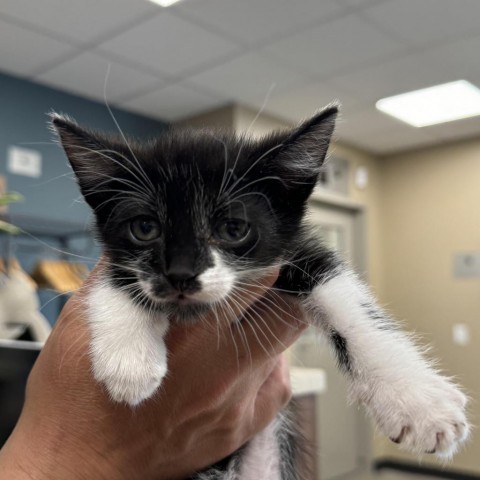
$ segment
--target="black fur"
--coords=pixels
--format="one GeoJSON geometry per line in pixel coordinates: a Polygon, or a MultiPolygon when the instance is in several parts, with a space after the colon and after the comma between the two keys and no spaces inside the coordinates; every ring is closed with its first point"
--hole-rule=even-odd
{"type": "MultiPolygon", "coordinates": [[[[161,303],[153,302],[140,287],[140,280],[148,280],[153,287],[154,295],[166,299],[181,287],[172,278],[182,276],[182,289],[198,289],[195,278],[212,265],[212,247],[218,249],[235,270],[253,278],[258,277],[264,268],[286,261],[275,286],[279,291],[302,297],[311,292],[315,285],[325,282],[341,272],[341,261],[303,228],[307,200],[317,181],[334,127],[338,107],[331,105],[293,130],[273,134],[260,141],[239,137],[223,131],[172,130],[148,142],[140,143],[133,139],[107,136],[82,128],[71,119],[53,114],[52,121],[77,177],[80,188],[86,200],[95,212],[98,234],[108,261],[109,276],[117,287],[131,287],[132,300],[151,310],[166,309],[180,320],[193,320],[209,306],[186,306],[174,301],[161,303]],[[248,222],[249,232],[240,243],[228,243],[218,236],[219,226],[230,219],[239,219],[248,222]],[[151,218],[161,226],[158,237],[146,243],[132,235],[131,221],[140,218],[151,218]]],[[[300,457],[298,437],[288,416],[283,415],[278,434],[278,444],[281,453],[282,480],[298,480],[296,463],[300,457]]],[[[237,471],[241,462],[242,450],[192,479],[222,480],[226,471],[237,471]]],[[[342,366],[348,370],[349,359],[345,340],[334,332],[331,336],[342,366]]]]}
{"type": "Polygon", "coordinates": [[[275,287],[284,292],[304,296],[310,294],[314,287],[319,284],[322,284],[333,278],[342,271],[343,263],[336,253],[328,249],[316,238],[312,234],[310,239],[307,231],[302,242],[292,248],[293,251],[289,258],[289,263],[282,268],[280,275],[275,285],[275,287]]]}
{"type": "Polygon", "coordinates": [[[330,335],[331,340],[337,357],[337,361],[340,368],[347,373],[352,373],[352,367],[346,339],[336,331],[332,331],[330,335]]]}
{"type": "MultiPolygon", "coordinates": [[[[194,278],[213,264],[210,252],[213,243],[235,265],[235,269],[247,271],[269,266],[283,258],[295,258],[299,265],[295,270],[283,269],[278,287],[307,293],[318,279],[330,275],[338,260],[327,251],[305,240],[298,249],[307,199],[315,185],[333,130],[337,107],[332,105],[293,131],[276,133],[259,142],[220,131],[173,130],[149,142],[141,143],[134,140],[102,135],[80,127],[69,118],[53,115],[52,121],[77,177],[83,196],[95,212],[98,232],[107,257],[111,260],[110,274],[119,288],[139,281],[126,266],[133,265],[144,272],[142,279],[155,282],[155,295],[168,295],[174,289],[167,272],[188,258],[188,265],[181,265],[193,273],[190,288],[195,289],[194,278]],[[214,235],[217,222],[230,217],[246,219],[250,224],[252,231],[248,239],[239,246],[231,246],[217,242],[214,235]],[[146,245],[134,241],[129,230],[129,221],[142,216],[154,217],[162,227],[160,238],[146,245]],[[311,272],[305,275],[306,265],[311,272]]],[[[169,305],[181,318],[198,314],[198,308],[184,307],[179,312],[177,305],[169,305]]],[[[135,291],[134,300],[158,309],[158,304],[150,302],[141,291],[135,291]]]]}

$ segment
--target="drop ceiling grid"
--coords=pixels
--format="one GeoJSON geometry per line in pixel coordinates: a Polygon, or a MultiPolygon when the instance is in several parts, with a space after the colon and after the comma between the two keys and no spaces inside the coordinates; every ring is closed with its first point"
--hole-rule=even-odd
{"type": "Polygon", "coordinates": [[[329,21],[345,14],[351,9],[347,6],[334,0],[303,0],[299,2],[288,0],[234,0],[203,0],[199,2],[187,1],[178,3],[173,9],[177,14],[181,14],[207,28],[213,28],[246,46],[257,48],[329,21]],[[252,16],[252,10],[256,11],[252,16]]]}
{"type": "Polygon", "coordinates": [[[16,24],[0,19],[0,67],[15,74],[30,77],[32,73],[43,65],[59,59],[63,59],[75,54],[77,50],[71,45],[43,35],[35,31],[28,29],[16,24]]]}
{"type": "Polygon", "coordinates": [[[71,91],[86,96],[92,96],[94,93],[96,98],[103,99],[104,93],[108,100],[115,102],[128,95],[132,96],[145,89],[157,88],[167,81],[163,78],[128,66],[123,63],[114,62],[92,52],[87,51],[62,63],[40,75],[36,75],[34,79],[43,83],[63,88],[67,85],[71,91]]]}
{"type": "Polygon", "coordinates": [[[110,36],[122,28],[126,29],[148,17],[158,14],[159,9],[150,2],[133,0],[83,0],[79,2],[68,2],[64,0],[43,0],[36,2],[29,2],[14,0],[3,0],[0,4],[0,14],[23,23],[31,28],[52,36],[64,39],[79,46],[85,45],[89,46],[100,41],[106,36],[110,36]]]}
{"type": "MultiPolygon", "coordinates": [[[[103,100],[102,81],[87,77],[76,86],[68,78],[82,69],[96,71],[112,63],[112,74],[117,71],[122,78],[111,79],[111,102],[151,116],[162,117],[160,106],[164,105],[164,119],[173,121],[235,99],[258,109],[266,98],[260,92],[275,74],[282,77],[281,87],[273,92],[266,111],[293,121],[308,114],[309,101],[304,95],[318,92],[318,103],[334,92],[344,99],[346,126],[343,130],[345,141],[379,153],[398,149],[400,144],[407,148],[430,142],[480,133],[479,119],[458,122],[449,130],[448,125],[420,130],[403,125],[399,127],[374,110],[374,103],[379,95],[394,93],[455,79],[456,75],[464,74],[474,83],[480,84],[480,72],[476,52],[480,51],[480,26],[476,26],[480,6],[476,0],[465,0],[466,8],[455,18],[441,17],[441,22],[427,24],[424,32],[411,31],[412,25],[401,26],[400,20],[409,9],[418,8],[418,18],[411,20],[415,27],[429,12],[414,0],[328,0],[320,7],[317,0],[301,0],[303,11],[292,10],[290,22],[271,26],[263,32],[230,28],[218,21],[227,13],[208,13],[208,6],[235,0],[202,0],[202,4],[189,0],[167,10],[144,1],[132,17],[129,13],[138,0],[105,0],[95,3],[98,12],[110,12],[101,25],[102,14],[95,19],[93,37],[86,38],[81,32],[85,25],[69,27],[75,12],[62,24],[58,20],[60,0],[42,0],[42,13],[36,17],[16,0],[3,0],[0,6],[0,67],[10,72],[97,99],[103,100]],[[166,50],[165,57],[177,62],[174,68],[156,65],[140,46],[127,52],[121,43],[150,24],[162,24],[161,17],[170,25],[180,26],[184,34],[176,38],[189,38],[190,44],[200,47],[200,39],[204,39],[203,48],[211,51],[196,54],[184,49],[181,60],[166,50]],[[324,58],[325,68],[310,66],[308,50],[314,39],[322,39],[310,52],[324,58]],[[253,64],[261,73],[259,85],[246,85],[247,71],[253,64]],[[221,76],[233,79],[226,88],[221,76]],[[370,45],[371,51],[364,52],[362,41],[370,45]],[[349,45],[355,45],[356,56],[349,51],[349,45]],[[397,21],[391,22],[392,11],[398,16],[397,21]],[[8,49],[15,42],[17,49],[8,49]],[[236,70],[226,73],[229,66],[236,70]],[[333,39],[327,33],[334,32],[333,39]]],[[[244,16],[249,7],[257,9],[259,26],[273,14],[291,8],[291,0],[243,0],[234,4],[244,16]]],[[[460,12],[452,8],[450,0],[425,0],[430,7],[435,3],[441,12],[460,12]]],[[[97,0],[87,0],[78,6],[88,11],[88,4],[97,0]]],[[[130,49],[134,40],[124,43],[130,49]]]]}

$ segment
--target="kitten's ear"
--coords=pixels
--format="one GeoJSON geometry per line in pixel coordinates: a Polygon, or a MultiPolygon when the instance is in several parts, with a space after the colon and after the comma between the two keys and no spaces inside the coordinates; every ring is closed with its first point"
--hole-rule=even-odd
{"type": "Polygon", "coordinates": [[[50,113],[51,128],[58,137],[60,142],[75,173],[81,186],[87,186],[92,183],[98,182],[99,178],[98,172],[104,171],[106,173],[114,168],[114,163],[108,159],[104,151],[112,148],[107,140],[99,135],[78,125],[77,122],[67,115],[62,115],[55,113],[50,113]]]}
{"type": "Polygon", "coordinates": [[[121,164],[117,145],[106,137],[77,125],[75,120],[65,115],[50,113],[50,125],[53,132],[57,135],[62,146],[75,173],[82,193],[91,207],[95,209],[99,200],[95,190],[99,185],[104,185],[114,176],[121,164]]]}
{"type": "Polygon", "coordinates": [[[265,153],[267,168],[282,178],[290,187],[295,188],[295,185],[309,185],[313,188],[326,156],[327,152],[334,129],[339,107],[337,103],[332,103],[292,130],[283,134],[280,139],[276,136],[265,140],[263,146],[265,153]]]}

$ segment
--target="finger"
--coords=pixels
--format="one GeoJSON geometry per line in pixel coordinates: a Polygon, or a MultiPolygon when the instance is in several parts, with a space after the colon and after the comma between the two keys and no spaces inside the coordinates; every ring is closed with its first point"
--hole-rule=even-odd
{"type": "Polygon", "coordinates": [[[235,287],[227,299],[225,303],[219,306],[220,311],[223,316],[228,319],[228,323],[224,323],[225,327],[241,318],[246,310],[247,310],[256,302],[266,294],[268,290],[272,287],[278,278],[279,268],[276,268],[269,271],[267,274],[256,280],[249,282],[248,286],[242,287],[235,287]]]}
{"type": "Polygon", "coordinates": [[[253,422],[256,427],[262,429],[272,422],[275,417],[290,401],[292,394],[288,364],[287,358],[283,355],[279,355],[273,369],[270,374],[260,388],[256,397],[254,407],[253,422]]]}
{"type": "Polygon", "coordinates": [[[267,361],[275,357],[291,346],[304,330],[308,326],[302,309],[294,298],[279,295],[271,290],[246,312],[242,321],[234,325],[234,333],[238,338],[239,358],[249,361],[253,365],[267,361]]]}

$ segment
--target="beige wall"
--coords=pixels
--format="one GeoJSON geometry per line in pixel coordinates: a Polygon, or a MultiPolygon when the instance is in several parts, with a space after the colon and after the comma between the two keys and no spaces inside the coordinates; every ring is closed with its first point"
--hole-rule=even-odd
{"type": "Polygon", "coordinates": [[[182,127],[191,127],[195,128],[212,127],[216,127],[230,129],[234,129],[234,123],[235,107],[232,105],[226,105],[226,106],[202,113],[179,122],[175,125],[182,127]]]}
{"type": "Polygon", "coordinates": [[[374,292],[378,295],[382,295],[383,277],[383,271],[381,259],[382,253],[381,207],[382,203],[380,195],[381,179],[381,161],[377,158],[361,151],[341,144],[340,139],[332,144],[331,154],[348,160],[350,164],[350,182],[349,195],[352,200],[362,205],[365,209],[366,244],[364,250],[366,269],[367,267],[366,277],[374,292]],[[358,167],[363,167],[367,168],[368,174],[368,185],[363,189],[357,188],[355,184],[355,172],[358,167]]]}
{"type": "Polygon", "coordinates": [[[241,133],[247,132],[254,137],[261,137],[266,135],[275,130],[287,128],[292,125],[284,121],[273,116],[262,114],[259,115],[258,111],[239,105],[235,105],[234,128],[236,132],[241,133]]]}
{"type": "MultiPolygon", "coordinates": [[[[396,317],[404,319],[407,327],[420,333],[425,341],[433,345],[435,356],[439,358],[444,371],[456,377],[473,399],[471,406],[472,421],[479,426],[480,412],[479,396],[480,390],[480,279],[457,279],[452,276],[454,252],[480,250],[480,141],[471,141],[392,157],[383,160],[381,174],[383,254],[383,280],[382,297],[396,317]],[[455,322],[467,323],[471,330],[472,341],[467,347],[453,345],[451,329],[455,322]]],[[[452,465],[480,472],[480,437],[475,431],[473,439],[464,452],[456,457],[452,465]]],[[[377,453],[397,457],[399,451],[384,441],[378,443],[377,453]]]]}

